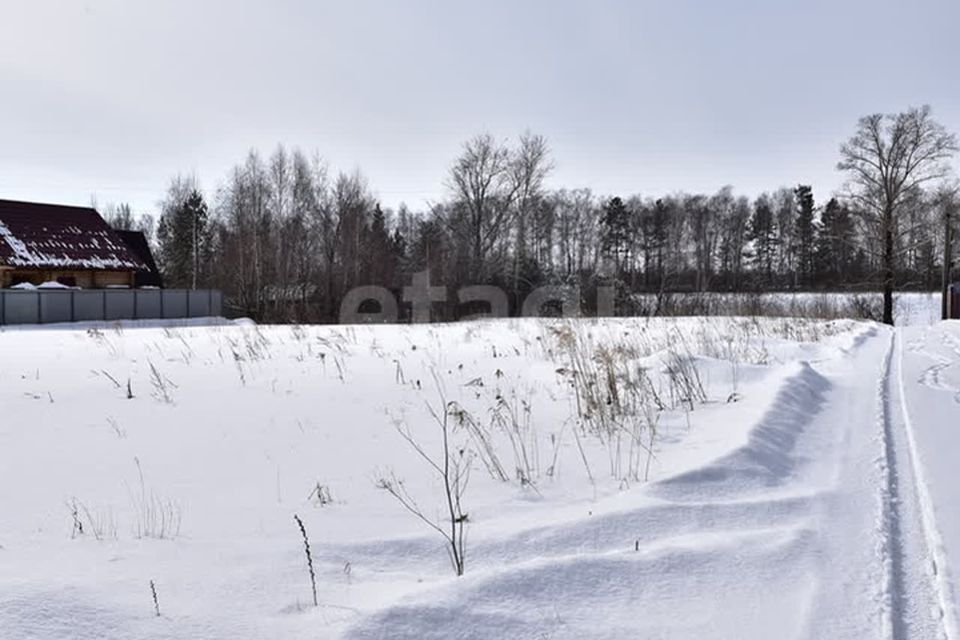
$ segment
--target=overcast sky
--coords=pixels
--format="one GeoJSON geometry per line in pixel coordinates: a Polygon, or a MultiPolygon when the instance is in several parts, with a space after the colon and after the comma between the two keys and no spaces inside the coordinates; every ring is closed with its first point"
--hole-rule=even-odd
{"type": "Polygon", "coordinates": [[[528,129],[547,136],[557,166],[551,186],[588,186],[603,195],[714,190],[728,183],[748,195],[800,182],[812,183],[819,199],[838,187],[837,148],[862,114],[930,103],[938,120],[960,133],[960,0],[781,0],[548,1],[304,0],[270,1],[0,0],[0,197],[87,204],[94,193],[100,203],[129,201],[137,212],[152,212],[172,175],[193,172],[210,193],[251,146],[269,152],[279,143],[321,153],[334,170],[360,168],[388,207],[405,200],[414,210],[442,196],[446,170],[463,140],[483,130],[505,139],[528,129]]]}

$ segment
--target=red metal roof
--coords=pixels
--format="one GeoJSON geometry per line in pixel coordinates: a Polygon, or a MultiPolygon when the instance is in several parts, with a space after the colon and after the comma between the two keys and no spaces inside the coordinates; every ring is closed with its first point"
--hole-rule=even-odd
{"type": "Polygon", "coordinates": [[[90,208],[0,200],[0,265],[33,268],[109,269],[132,270],[147,268],[144,263],[94,209],[90,208]]]}

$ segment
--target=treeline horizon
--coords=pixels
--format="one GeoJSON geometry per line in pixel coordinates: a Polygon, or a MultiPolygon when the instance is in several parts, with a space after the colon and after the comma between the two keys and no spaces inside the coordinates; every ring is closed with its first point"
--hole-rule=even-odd
{"type": "MultiPolygon", "coordinates": [[[[809,183],[780,187],[751,198],[736,194],[731,185],[712,193],[595,195],[590,189],[546,188],[545,183],[554,166],[546,138],[528,132],[508,143],[483,133],[465,141],[444,182],[446,197],[422,211],[382,208],[361,171],[333,173],[317,156],[279,146],[266,157],[254,149],[231,170],[217,190],[204,194],[194,178],[175,177],[164,197],[155,230],[149,217],[135,218],[127,205],[107,206],[104,216],[116,227],[144,229],[150,237],[167,286],[221,288],[232,313],[268,322],[336,322],[345,294],[356,286],[383,286],[399,297],[415,273],[428,271],[432,285],[450,289],[482,284],[498,286],[505,292],[514,315],[532,290],[549,285],[578,286],[585,309],[594,308],[598,287],[614,286],[620,314],[659,313],[670,294],[692,292],[848,291],[933,290],[941,285],[946,231],[940,220],[957,207],[957,190],[945,182],[913,185],[897,196],[893,214],[879,214],[873,187],[820,197],[809,183]]],[[[484,311],[457,304],[455,294],[434,309],[437,319],[452,319],[484,311]]],[[[883,119],[909,115],[930,123],[928,107],[883,119]]],[[[848,142],[837,167],[850,172],[847,154],[848,142]]]]}

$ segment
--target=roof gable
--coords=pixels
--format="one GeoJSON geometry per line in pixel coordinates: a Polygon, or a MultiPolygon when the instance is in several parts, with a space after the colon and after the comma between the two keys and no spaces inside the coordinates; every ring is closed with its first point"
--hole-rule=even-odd
{"type": "Polygon", "coordinates": [[[110,269],[131,270],[146,268],[144,263],[94,209],[88,208],[0,200],[0,265],[34,268],[110,269]]]}

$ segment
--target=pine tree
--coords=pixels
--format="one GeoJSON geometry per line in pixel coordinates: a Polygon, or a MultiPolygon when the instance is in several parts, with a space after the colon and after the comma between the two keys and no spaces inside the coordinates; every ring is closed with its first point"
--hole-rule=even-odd
{"type": "Polygon", "coordinates": [[[613,259],[616,275],[620,276],[629,253],[629,242],[631,235],[631,228],[629,212],[620,197],[613,197],[603,207],[601,223],[602,229],[602,250],[609,257],[613,259]]]}
{"type": "Polygon", "coordinates": [[[833,235],[840,206],[836,198],[831,198],[823,208],[821,212],[820,223],[820,234],[818,235],[815,252],[815,272],[820,282],[828,287],[833,286],[839,273],[838,264],[839,257],[834,251],[834,242],[833,235]]]}
{"type": "Polygon", "coordinates": [[[659,282],[663,272],[664,254],[668,238],[668,217],[667,206],[663,200],[659,199],[651,204],[638,204],[635,208],[636,237],[642,252],[644,273],[643,284],[646,289],[659,282]]]}
{"type": "Polygon", "coordinates": [[[393,286],[397,267],[396,257],[393,241],[388,230],[386,216],[378,203],[374,209],[369,228],[365,233],[365,253],[364,260],[366,268],[367,284],[373,284],[385,286],[393,286]]]}
{"type": "Polygon", "coordinates": [[[805,285],[810,283],[813,270],[814,245],[816,238],[816,222],[814,216],[814,201],[812,187],[808,185],[800,185],[794,190],[797,204],[796,231],[797,255],[797,269],[800,283],[805,285]]]}
{"type": "Polygon", "coordinates": [[[161,267],[169,287],[196,288],[202,280],[209,256],[210,244],[210,234],[208,228],[208,208],[201,193],[195,187],[185,194],[182,185],[173,185],[164,205],[157,232],[161,267]]]}
{"type": "Polygon", "coordinates": [[[778,244],[780,243],[776,228],[774,212],[769,198],[764,195],[757,199],[748,229],[748,238],[753,244],[753,251],[752,255],[754,266],[763,273],[763,281],[765,286],[770,286],[773,276],[773,266],[778,244]]]}
{"type": "Polygon", "coordinates": [[[832,251],[836,259],[836,273],[843,283],[851,282],[853,278],[862,277],[862,271],[860,275],[852,268],[855,264],[854,253],[857,243],[857,231],[855,217],[848,205],[844,204],[837,210],[833,220],[831,233],[832,239],[832,251]]]}
{"type": "Polygon", "coordinates": [[[836,198],[832,198],[822,209],[819,232],[816,243],[815,260],[815,272],[827,287],[849,283],[855,275],[851,269],[855,261],[855,241],[856,231],[852,214],[846,205],[842,205],[836,198]]]}

